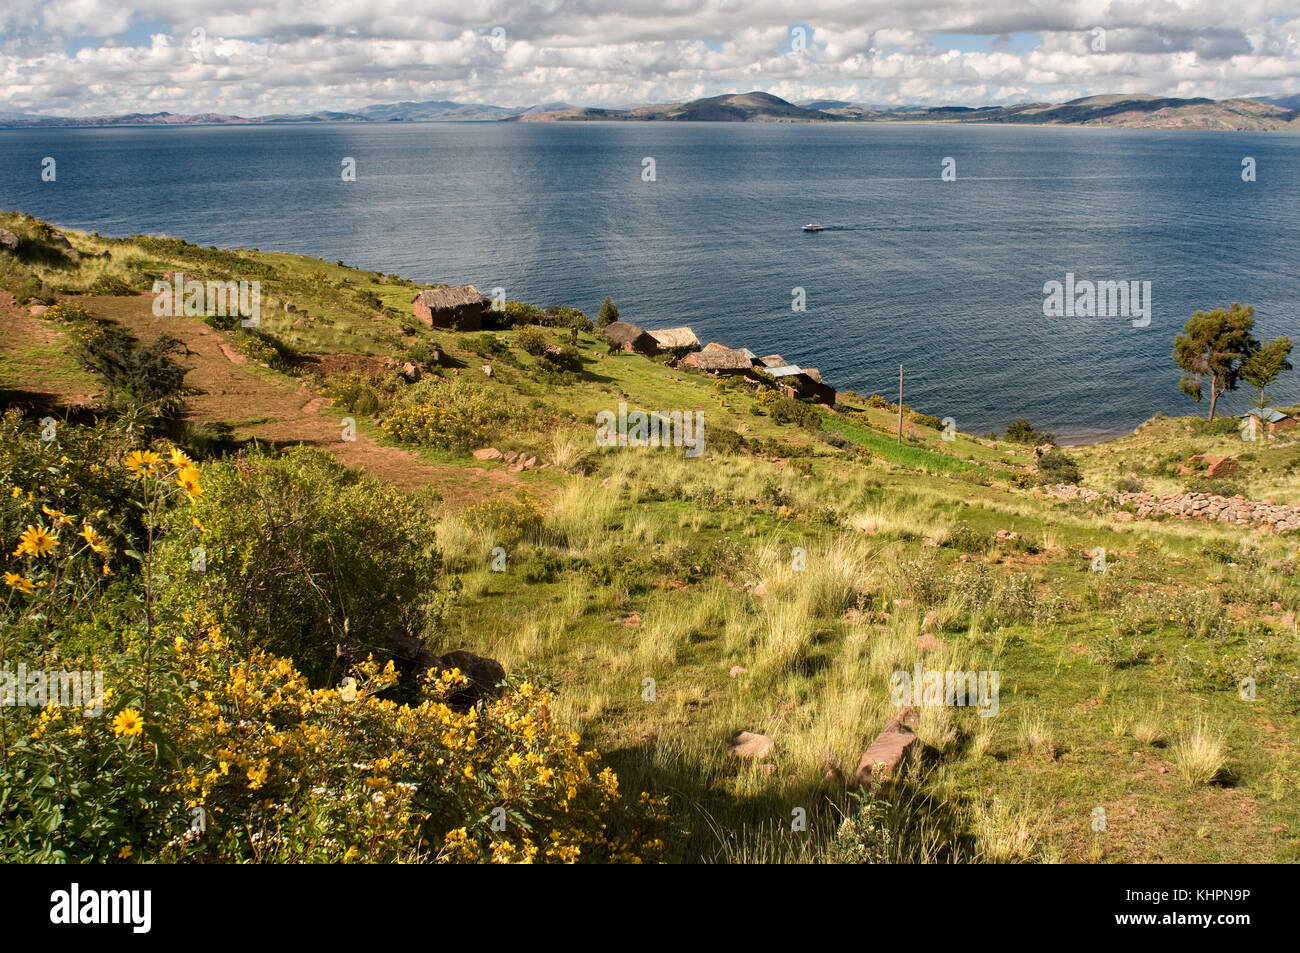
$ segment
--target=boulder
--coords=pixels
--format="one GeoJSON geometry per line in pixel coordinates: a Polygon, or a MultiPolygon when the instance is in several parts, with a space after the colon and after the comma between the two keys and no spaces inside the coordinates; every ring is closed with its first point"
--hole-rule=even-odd
{"type": "Polygon", "coordinates": [[[490,378],[494,376],[494,372],[491,365],[483,365],[481,368],[482,372],[488,377],[490,378]]]}
{"type": "Polygon", "coordinates": [[[930,633],[926,632],[917,637],[917,645],[919,650],[924,654],[941,649],[945,647],[945,643],[930,633]]]}
{"type": "Polygon", "coordinates": [[[738,665],[734,665],[729,671],[729,676],[734,678],[746,673],[748,671],[745,667],[738,665]]]}
{"type": "Polygon", "coordinates": [[[1240,469],[1238,461],[1234,458],[1230,457],[1224,457],[1216,459],[1210,463],[1207,472],[1210,477],[1219,477],[1237,473],[1240,469]]]}
{"type": "Polygon", "coordinates": [[[51,243],[59,247],[67,249],[71,249],[72,247],[70,242],[66,236],[59,232],[52,232],[50,236],[51,243]]]}
{"type": "Polygon", "coordinates": [[[20,244],[20,239],[16,234],[8,230],[0,230],[0,249],[11,251],[16,251],[20,244]]]}
{"type": "Polygon", "coordinates": [[[493,447],[488,447],[477,450],[473,452],[473,456],[479,460],[500,460],[503,456],[502,452],[493,447]]]}
{"type": "Polygon", "coordinates": [[[727,755],[731,757],[760,760],[769,756],[773,749],[773,740],[768,736],[741,730],[734,734],[728,744],[727,755]]]}
{"type": "Polygon", "coordinates": [[[494,660],[462,650],[457,650],[435,657],[431,667],[441,671],[456,669],[469,678],[469,684],[451,694],[447,702],[450,707],[463,712],[474,706],[480,700],[500,694],[501,684],[505,678],[505,671],[502,665],[494,660]]]}
{"type": "Polygon", "coordinates": [[[904,759],[918,739],[914,730],[919,723],[919,716],[914,708],[908,707],[901,710],[900,714],[889,722],[864,753],[855,774],[855,781],[861,785],[868,785],[895,777],[900,770],[904,759]]]}

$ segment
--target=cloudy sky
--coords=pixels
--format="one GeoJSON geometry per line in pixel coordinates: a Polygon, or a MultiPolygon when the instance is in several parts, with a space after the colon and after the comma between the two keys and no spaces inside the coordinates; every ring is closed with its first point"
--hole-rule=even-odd
{"type": "Polygon", "coordinates": [[[0,8],[0,113],[99,115],[139,111],[216,112],[249,115],[354,108],[374,103],[438,99],[516,106],[548,102],[609,106],[678,101],[725,92],[762,89],[790,99],[830,98],[875,104],[992,104],[1065,99],[1111,91],[1186,96],[1286,95],[1300,92],[1300,2],[1287,0],[693,0],[142,0],[4,0],[0,8]]]}

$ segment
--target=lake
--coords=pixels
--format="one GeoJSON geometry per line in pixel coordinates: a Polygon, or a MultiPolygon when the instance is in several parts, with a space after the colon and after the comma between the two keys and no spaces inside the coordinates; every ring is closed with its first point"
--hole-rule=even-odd
{"type": "MultiPolygon", "coordinates": [[[[1127,432],[1154,413],[1205,412],[1181,394],[1170,354],[1173,337],[1193,311],[1238,301],[1256,306],[1257,336],[1300,335],[1300,138],[1292,134],[915,124],[535,123],[390,123],[0,131],[0,207],[20,209],[58,224],[114,236],[161,232],[202,244],[297,252],[430,282],[470,283],[538,304],[568,304],[595,314],[604,296],[612,296],[625,319],[647,328],[690,324],[702,338],[816,367],[837,388],[896,395],[899,363],[906,365],[906,402],[981,435],[1020,415],[1070,441],[1127,432]],[[1045,283],[1075,281],[1150,282],[1149,314],[1044,315],[1045,283]],[[44,156],[57,159],[57,181],[39,178],[44,156]],[[1245,157],[1255,160],[1256,182],[1241,178],[1245,157]],[[347,157],[355,159],[356,181],[340,176],[347,157]],[[826,225],[821,234],[801,231],[807,221],[826,225]]],[[[1300,402],[1300,372],[1276,386],[1275,403],[1300,402]]],[[[1245,408],[1245,389],[1220,406],[1245,408]]]]}

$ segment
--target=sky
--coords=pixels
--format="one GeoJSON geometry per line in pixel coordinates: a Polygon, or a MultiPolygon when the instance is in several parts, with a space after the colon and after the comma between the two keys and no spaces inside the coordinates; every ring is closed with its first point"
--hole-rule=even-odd
{"type": "Polygon", "coordinates": [[[833,99],[875,105],[987,105],[1063,100],[1104,93],[1139,93],[1185,97],[1280,96],[1300,93],[1300,2],[1294,0],[667,0],[144,0],[130,5],[109,0],[3,0],[0,10],[0,113],[89,116],[137,112],[220,113],[246,116],[351,109],[378,103],[437,100],[517,106],[551,103],[612,107],[672,102],[729,92],[763,90],[790,100],[833,99]]]}

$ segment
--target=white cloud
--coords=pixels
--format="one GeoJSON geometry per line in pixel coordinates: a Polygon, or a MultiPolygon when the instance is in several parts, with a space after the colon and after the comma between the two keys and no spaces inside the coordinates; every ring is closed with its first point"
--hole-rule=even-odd
{"type": "Polygon", "coordinates": [[[7,0],[0,23],[0,110],[85,115],[139,111],[259,113],[351,108],[403,99],[446,99],[514,105],[560,100],[587,105],[618,106],[761,88],[792,98],[837,98],[888,104],[925,103],[986,104],[1116,91],[1221,97],[1300,92],[1300,23],[1291,0],[1016,0],[990,5],[989,0],[521,0],[437,0],[432,4],[395,0],[143,0],[130,10],[114,0],[7,0]],[[791,52],[789,28],[796,23],[811,29],[810,44],[802,53],[791,52]],[[494,51],[488,37],[494,26],[505,30],[505,51],[494,51]],[[1105,29],[1106,52],[1089,48],[1096,27],[1105,29]],[[192,50],[195,29],[203,31],[202,56],[192,50]],[[1034,34],[1034,49],[1014,40],[1034,34]]]}

